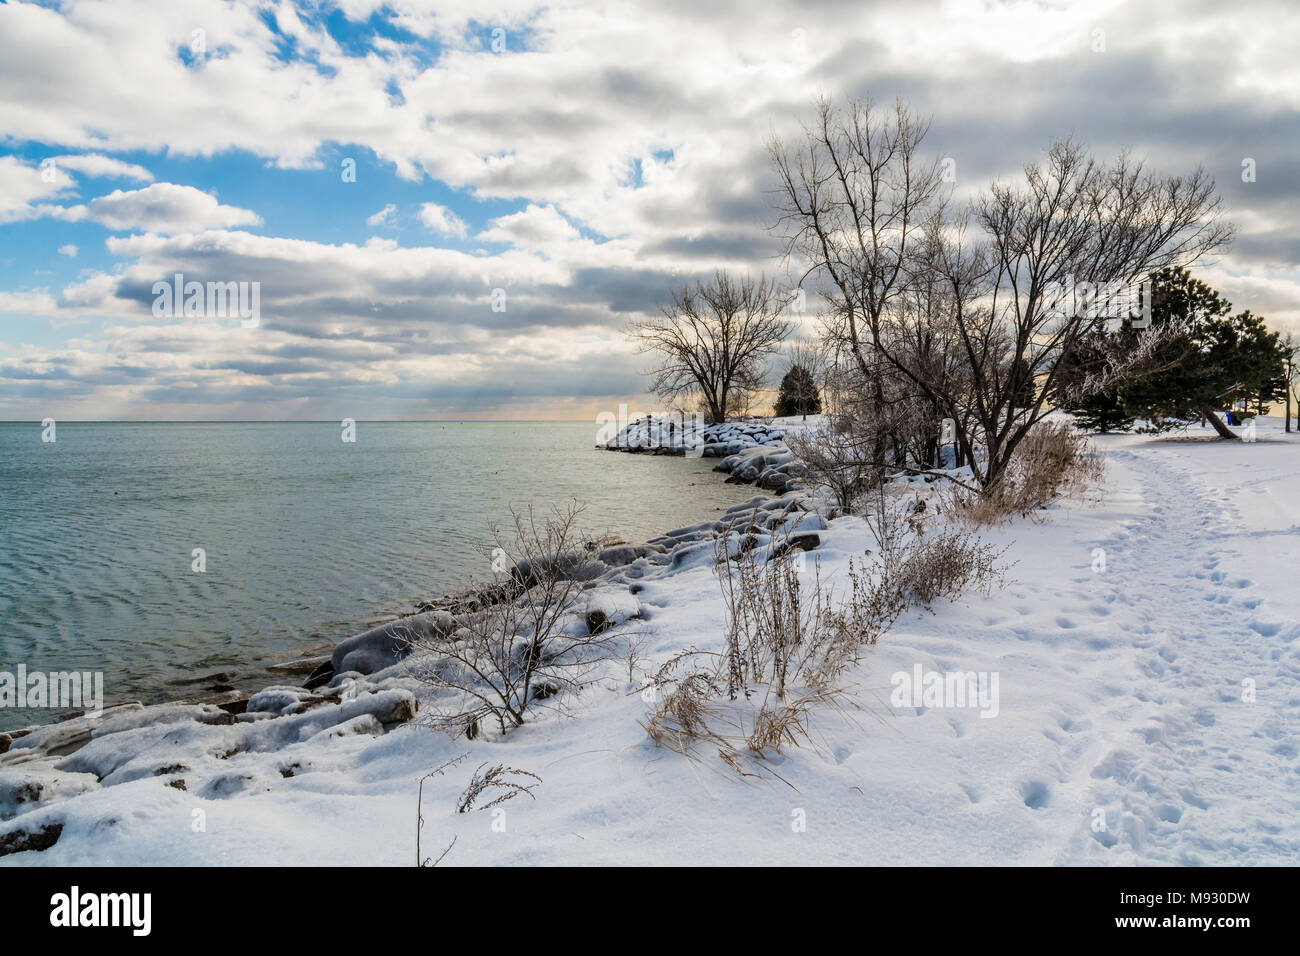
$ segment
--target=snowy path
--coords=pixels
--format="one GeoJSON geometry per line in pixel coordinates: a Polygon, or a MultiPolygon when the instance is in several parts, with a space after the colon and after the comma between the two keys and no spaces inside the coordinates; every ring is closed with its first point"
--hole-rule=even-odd
{"type": "Polygon", "coordinates": [[[1090,723],[1062,741],[1063,759],[1071,783],[1081,790],[1080,809],[1102,808],[1106,827],[1091,827],[1065,843],[1054,863],[1107,862],[1293,864],[1300,858],[1300,839],[1294,827],[1300,784],[1296,760],[1300,710],[1296,622],[1277,615],[1247,569],[1252,560],[1224,540],[1243,522],[1240,513],[1207,490],[1182,457],[1150,444],[1140,452],[1112,451],[1111,464],[1131,472],[1125,484],[1140,491],[1143,515],[1097,545],[1106,550],[1107,571],[1074,579],[1076,600],[1090,601],[1100,619],[1089,628],[1104,643],[1132,647],[1131,669],[1121,667],[1097,686],[1090,723]]]}

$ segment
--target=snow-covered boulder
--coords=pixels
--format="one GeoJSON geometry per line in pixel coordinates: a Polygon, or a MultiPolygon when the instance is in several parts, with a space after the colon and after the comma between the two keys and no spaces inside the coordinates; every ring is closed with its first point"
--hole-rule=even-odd
{"type": "Polygon", "coordinates": [[[331,655],[331,662],[336,674],[351,671],[368,674],[384,669],[404,658],[410,651],[412,642],[449,634],[454,629],[454,619],[449,612],[438,610],[424,612],[382,625],[348,639],[337,645],[331,655]]]}
{"type": "Polygon", "coordinates": [[[21,767],[0,771],[0,819],[7,820],[55,800],[78,795],[92,790],[99,789],[100,785],[95,775],[87,773],[64,772],[47,766],[21,767]]]}
{"type": "Polygon", "coordinates": [[[749,447],[774,445],[782,441],[784,432],[761,423],[728,422],[705,424],[697,418],[670,415],[640,418],[630,423],[602,447],[610,450],[688,454],[704,457],[721,457],[737,453],[749,447]]]}

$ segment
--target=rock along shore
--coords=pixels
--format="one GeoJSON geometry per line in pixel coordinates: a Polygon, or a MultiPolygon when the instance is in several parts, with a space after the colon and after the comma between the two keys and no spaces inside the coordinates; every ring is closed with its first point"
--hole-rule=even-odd
{"type": "Polygon", "coordinates": [[[780,494],[805,489],[807,471],[784,444],[786,431],[783,427],[754,422],[729,422],[706,424],[671,416],[641,418],[632,422],[601,447],[608,450],[636,453],[687,455],[722,459],[714,470],[727,473],[729,482],[754,484],[763,489],[780,494]]]}
{"type": "MultiPolygon", "coordinates": [[[[221,683],[222,673],[193,680],[223,689],[204,699],[146,705],[134,702],[0,735],[0,856],[54,846],[63,827],[57,814],[34,812],[73,797],[142,778],[159,777],[160,784],[215,799],[268,788],[255,772],[240,769],[239,754],[294,750],[278,769],[281,776],[292,776],[302,769],[299,745],[327,745],[332,738],[356,735],[380,736],[416,718],[426,686],[412,677],[406,665],[412,634],[424,639],[451,636],[457,628],[457,615],[519,592],[529,579],[529,567],[515,566],[505,582],[418,604],[415,613],[374,627],[338,643],[329,655],[284,661],[276,672],[303,677],[300,683],[274,684],[249,695],[221,683]]],[[[639,594],[643,581],[713,561],[719,532],[741,532],[747,547],[816,548],[826,522],[802,487],[802,469],[781,441],[782,431],[757,424],[707,426],[699,436],[676,437],[683,455],[701,438],[705,455],[723,456],[714,470],[729,474],[728,481],[751,483],[778,495],[758,495],[728,509],[720,519],[676,529],[637,545],[611,539],[595,543],[584,576],[590,597],[583,609],[588,629],[608,629],[640,616],[639,594]]],[[[654,421],[643,428],[645,442],[629,429],[608,446],[611,450],[650,451],[654,421]]]]}

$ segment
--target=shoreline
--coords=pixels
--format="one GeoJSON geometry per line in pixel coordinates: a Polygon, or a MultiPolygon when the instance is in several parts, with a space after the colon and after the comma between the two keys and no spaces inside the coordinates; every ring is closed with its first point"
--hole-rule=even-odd
{"type": "MultiPolygon", "coordinates": [[[[53,749],[66,753],[75,740],[88,740],[107,719],[125,714],[196,708],[195,714],[218,722],[237,721],[258,705],[259,695],[294,688],[305,691],[303,711],[331,701],[334,681],[350,673],[365,677],[369,673],[344,667],[344,662],[365,662],[369,669],[383,661],[380,671],[396,664],[394,631],[400,628],[419,628],[444,615],[454,618],[454,612],[482,599],[483,589],[471,586],[441,597],[416,600],[413,612],[389,612],[372,619],[372,625],[339,641],[315,643],[265,655],[240,665],[229,665],[187,678],[172,679],[158,694],[105,703],[98,717],[74,710],[53,716],[48,720],[0,732],[0,773],[6,768],[5,756],[14,750],[29,750],[33,734],[59,741],[53,749]],[[206,685],[200,693],[166,694],[166,688],[206,685]],[[245,692],[240,685],[253,685],[256,689],[245,692]]],[[[705,426],[702,456],[721,459],[711,472],[725,475],[725,483],[753,485],[771,494],[753,497],[726,510],[727,515],[801,491],[793,457],[781,440],[784,432],[778,427],[745,423],[705,426]]],[[[600,538],[596,558],[605,569],[593,581],[630,584],[619,572],[636,561],[662,554],[716,532],[720,521],[703,521],[689,526],[672,528],[639,544],[600,538]]],[[[661,421],[650,418],[635,422],[601,448],[632,454],[687,455],[678,431],[676,446],[632,447],[620,442],[634,428],[661,421]]],[[[0,822],[4,819],[4,794],[0,791],[0,822]]]]}

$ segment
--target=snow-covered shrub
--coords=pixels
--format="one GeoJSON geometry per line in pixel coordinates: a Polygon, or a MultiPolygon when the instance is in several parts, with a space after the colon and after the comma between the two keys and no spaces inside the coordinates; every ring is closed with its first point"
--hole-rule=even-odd
{"type": "Polygon", "coordinates": [[[455,631],[448,635],[413,639],[412,675],[439,691],[424,720],[439,730],[476,737],[484,717],[494,719],[502,733],[523,723],[525,713],[532,704],[584,683],[597,663],[608,657],[614,636],[608,628],[592,633],[581,612],[593,554],[575,525],[582,508],[576,504],[540,520],[531,512],[515,516],[512,536],[494,533],[496,559],[509,567],[514,588],[493,590],[495,600],[457,618],[455,631]]]}

